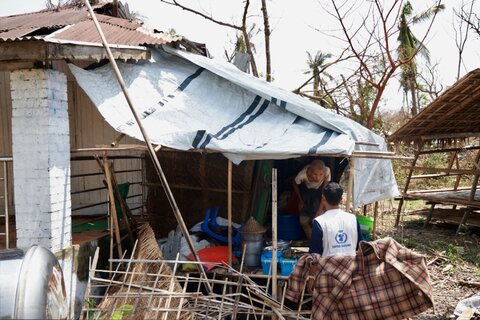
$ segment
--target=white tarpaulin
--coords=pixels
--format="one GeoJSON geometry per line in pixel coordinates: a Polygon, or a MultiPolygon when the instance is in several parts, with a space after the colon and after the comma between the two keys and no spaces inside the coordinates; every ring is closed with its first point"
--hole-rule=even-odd
{"type": "MultiPolygon", "coordinates": [[[[308,155],[326,154],[351,155],[355,147],[355,141],[376,143],[380,146],[361,146],[361,150],[386,151],[385,140],[352,120],[333,113],[308,100],[242,72],[230,64],[170,48],[166,48],[152,53],[152,62],[127,63],[118,62],[118,66],[127,86],[133,102],[152,143],[180,150],[213,150],[221,152],[236,164],[244,160],[263,159],[282,159],[308,155]]],[[[144,140],[135,121],[113,72],[109,65],[87,71],[70,64],[70,68],[78,83],[87,94],[109,124],[119,132],[144,140]]],[[[390,160],[357,159],[355,163],[354,190],[354,205],[358,206],[397,195],[398,191],[390,160]]]]}

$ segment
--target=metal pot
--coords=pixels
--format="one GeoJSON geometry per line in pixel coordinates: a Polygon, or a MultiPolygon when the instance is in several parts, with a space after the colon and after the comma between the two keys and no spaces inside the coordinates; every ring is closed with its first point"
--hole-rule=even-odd
{"type": "Polygon", "coordinates": [[[244,247],[245,249],[244,265],[248,266],[260,266],[261,262],[260,258],[263,250],[264,242],[264,231],[262,232],[252,233],[242,232],[242,243],[241,241],[242,251],[244,247]]]}

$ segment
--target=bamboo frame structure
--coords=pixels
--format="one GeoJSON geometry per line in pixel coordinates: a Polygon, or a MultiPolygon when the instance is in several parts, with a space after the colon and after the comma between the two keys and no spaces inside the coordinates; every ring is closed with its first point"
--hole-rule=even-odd
{"type": "Polygon", "coordinates": [[[211,278],[207,280],[195,273],[186,273],[179,271],[184,263],[193,263],[203,266],[203,262],[180,261],[178,257],[174,260],[148,259],[136,259],[132,257],[110,260],[117,266],[111,270],[105,270],[98,267],[98,249],[90,267],[90,274],[84,306],[82,310],[81,319],[101,319],[107,317],[121,316],[131,319],[141,319],[145,316],[155,315],[156,319],[223,319],[227,317],[249,319],[266,319],[275,317],[279,319],[309,319],[311,312],[310,305],[311,295],[306,293],[307,280],[302,291],[302,298],[296,310],[288,308],[285,304],[285,287],[280,301],[274,298],[269,294],[268,285],[260,285],[250,277],[228,266],[221,264],[214,264],[217,271],[211,274],[211,278]],[[151,266],[155,266],[159,272],[150,273],[151,266]],[[100,303],[105,297],[109,299],[109,303],[100,303]],[[212,291],[205,290],[207,285],[212,285],[212,291]],[[98,292],[107,292],[99,295],[98,292]],[[173,264],[171,269],[169,265],[173,264]]]}
{"type": "Polygon", "coordinates": [[[424,227],[428,226],[434,216],[436,206],[441,205],[452,205],[452,209],[454,210],[460,207],[457,211],[461,212],[462,217],[458,223],[457,235],[465,225],[468,219],[469,215],[480,208],[480,198],[476,195],[480,173],[480,146],[470,146],[463,148],[442,147],[428,150],[424,150],[425,146],[425,142],[419,142],[415,154],[414,159],[409,166],[405,166],[408,170],[408,174],[405,186],[397,209],[396,226],[399,225],[402,208],[406,200],[425,200],[430,206],[425,220],[424,227]],[[413,179],[429,179],[449,176],[456,177],[452,188],[446,189],[416,190],[411,190],[410,184],[413,179]],[[419,158],[423,155],[435,154],[436,153],[450,154],[446,167],[442,168],[434,168],[417,165],[419,158]],[[461,151],[476,151],[477,153],[473,162],[471,168],[461,169],[458,156],[461,151]],[[459,187],[462,176],[471,176],[471,187],[459,187]],[[433,173],[435,174],[427,174],[413,175],[414,171],[433,173]],[[452,168],[455,164],[456,168],[452,168]]]}

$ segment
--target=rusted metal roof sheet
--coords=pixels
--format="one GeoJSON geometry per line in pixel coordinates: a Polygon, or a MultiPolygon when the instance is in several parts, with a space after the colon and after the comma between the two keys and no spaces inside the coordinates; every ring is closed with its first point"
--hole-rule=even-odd
{"type": "MultiPolygon", "coordinates": [[[[102,30],[109,44],[129,45],[134,46],[146,44],[155,45],[159,45],[167,43],[167,41],[161,38],[154,37],[135,30],[129,29],[106,23],[101,23],[102,30]]],[[[57,33],[53,36],[47,38],[54,40],[56,39],[61,40],[72,40],[82,42],[87,42],[100,43],[101,41],[100,37],[92,20],[86,20],[78,23],[57,33]]]]}
{"type": "Polygon", "coordinates": [[[88,13],[85,9],[73,8],[70,8],[57,11],[53,10],[49,11],[43,11],[25,14],[3,17],[0,18],[0,31],[11,31],[17,29],[36,29],[44,27],[51,28],[73,24],[88,18],[88,13]]]}
{"type": "MultiPolygon", "coordinates": [[[[75,7],[58,10],[43,11],[26,14],[4,17],[0,17],[0,42],[5,41],[20,41],[23,37],[34,36],[44,36],[45,41],[48,39],[53,40],[57,39],[66,42],[70,41],[76,43],[81,42],[100,43],[100,39],[94,25],[93,21],[85,8],[77,8],[75,7]]],[[[137,46],[138,45],[158,45],[180,40],[180,37],[172,37],[162,34],[155,34],[152,32],[147,32],[143,29],[142,24],[123,19],[100,14],[96,14],[108,42],[112,44],[137,46]]]]}

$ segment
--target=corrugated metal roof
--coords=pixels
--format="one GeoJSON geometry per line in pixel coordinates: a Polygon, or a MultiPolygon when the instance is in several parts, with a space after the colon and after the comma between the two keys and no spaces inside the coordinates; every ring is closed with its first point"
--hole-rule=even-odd
{"type": "MultiPolygon", "coordinates": [[[[138,31],[133,30],[120,27],[119,26],[105,23],[100,23],[103,32],[109,44],[131,45],[133,46],[147,44],[160,45],[168,42],[161,38],[156,38],[138,31]]],[[[88,20],[77,23],[71,27],[57,33],[48,39],[71,40],[85,42],[89,42],[100,43],[101,41],[100,37],[92,20],[88,20]]]]}
{"type": "Polygon", "coordinates": [[[9,16],[0,18],[0,31],[12,31],[16,29],[36,29],[44,27],[50,28],[72,24],[88,19],[88,13],[85,8],[69,8],[56,11],[54,10],[37,12],[19,15],[9,16]]]}
{"type": "MultiPolygon", "coordinates": [[[[43,11],[26,14],[4,17],[0,17],[0,41],[19,41],[24,37],[33,35],[40,36],[34,33],[41,29],[43,35],[49,39],[58,39],[63,41],[100,43],[100,38],[92,20],[86,8],[79,8],[73,7],[57,10],[43,11]],[[56,33],[50,34],[49,29],[56,33]]],[[[112,44],[136,46],[139,45],[158,45],[180,40],[180,37],[171,37],[167,35],[150,33],[145,31],[141,24],[124,19],[98,14],[96,14],[106,38],[108,42],[112,44]]]]}

